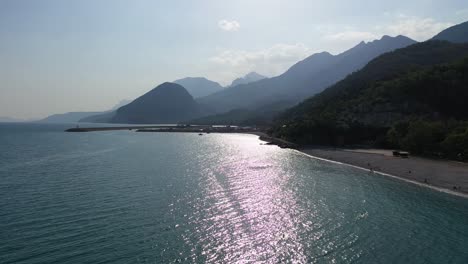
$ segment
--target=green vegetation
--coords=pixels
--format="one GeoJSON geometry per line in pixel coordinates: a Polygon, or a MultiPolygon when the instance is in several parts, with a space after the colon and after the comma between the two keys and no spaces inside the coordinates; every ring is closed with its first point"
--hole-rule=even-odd
{"type": "Polygon", "coordinates": [[[208,116],[193,120],[189,121],[190,124],[205,125],[242,125],[242,126],[255,124],[259,125],[263,125],[263,120],[251,120],[252,117],[255,116],[255,112],[245,109],[235,109],[228,112],[220,114],[208,116]]]}
{"type": "Polygon", "coordinates": [[[192,124],[205,125],[227,125],[250,126],[270,126],[272,123],[274,117],[286,109],[294,105],[294,103],[287,101],[279,101],[272,103],[258,107],[254,109],[236,109],[229,111],[225,113],[206,116],[196,119],[188,121],[192,124]]]}
{"type": "Polygon", "coordinates": [[[467,132],[468,109],[465,104],[468,94],[468,44],[455,44],[439,41],[431,41],[418,44],[383,55],[370,62],[365,68],[349,76],[318,95],[311,98],[291,109],[277,119],[271,133],[275,136],[288,140],[304,144],[342,145],[347,144],[365,144],[404,149],[418,154],[444,156],[452,158],[468,157],[467,132]]]}
{"type": "Polygon", "coordinates": [[[419,120],[412,122],[398,122],[387,131],[386,138],[388,144],[396,148],[405,149],[415,153],[427,156],[441,157],[464,160],[468,160],[468,122],[449,120],[444,122],[440,121],[425,121],[419,120]]]}
{"type": "Polygon", "coordinates": [[[455,43],[461,43],[468,42],[468,22],[464,22],[464,23],[459,24],[446,29],[441,32],[432,38],[435,40],[444,40],[449,41],[455,43]]]}

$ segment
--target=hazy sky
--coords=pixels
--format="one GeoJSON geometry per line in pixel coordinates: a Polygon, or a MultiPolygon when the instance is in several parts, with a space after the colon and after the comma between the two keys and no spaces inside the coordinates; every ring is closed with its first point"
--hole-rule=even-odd
{"type": "Polygon", "coordinates": [[[211,0],[172,0],[168,1],[148,0],[0,0],[0,115],[21,118],[38,118],[54,113],[103,110],[111,107],[122,99],[133,99],[163,82],[189,76],[203,76],[226,85],[235,78],[254,70],[270,77],[281,73],[300,59],[319,51],[328,51],[335,54],[350,48],[362,40],[367,41],[378,38],[385,34],[393,36],[401,34],[419,41],[424,41],[448,26],[468,20],[468,0],[446,0],[442,1],[406,0],[381,1],[377,0],[328,0],[324,1],[304,0],[211,0]]]}

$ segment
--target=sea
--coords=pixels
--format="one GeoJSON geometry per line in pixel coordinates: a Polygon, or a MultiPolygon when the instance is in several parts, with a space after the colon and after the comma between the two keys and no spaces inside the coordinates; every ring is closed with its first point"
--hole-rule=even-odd
{"type": "Polygon", "coordinates": [[[312,158],[297,151],[264,144],[257,136],[245,134],[141,133],[130,131],[115,131],[76,133],[65,133],[65,129],[75,125],[30,123],[16,124],[2,123],[0,127],[0,263],[372,263],[468,263],[468,199],[452,195],[355,168],[312,158]]]}

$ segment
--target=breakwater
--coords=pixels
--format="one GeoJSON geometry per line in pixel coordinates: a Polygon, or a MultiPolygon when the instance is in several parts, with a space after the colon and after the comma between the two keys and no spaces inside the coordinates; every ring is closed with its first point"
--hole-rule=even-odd
{"type": "Polygon", "coordinates": [[[124,130],[134,130],[137,132],[169,133],[199,133],[200,135],[214,133],[241,133],[254,134],[258,136],[260,140],[268,142],[266,144],[276,145],[282,148],[298,148],[298,145],[278,138],[272,137],[265,133],[266,130],[253,127],[227,126],[194,126],[190,125],[168,126],[158,126],[127,126],[105,127],[82,127],[70,128],[64,131],[67,132],[90,132],[101,131],[124,130]]]}

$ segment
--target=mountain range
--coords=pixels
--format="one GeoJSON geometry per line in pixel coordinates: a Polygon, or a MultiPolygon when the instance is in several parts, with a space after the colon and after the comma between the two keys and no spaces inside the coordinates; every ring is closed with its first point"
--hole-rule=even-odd
{"type": "MultiPolygon", "coordinates": [[[[196,123],[221,123],[236,120],[232,123],[240,123],[244,124],[260,122],[267,123],[272,120],[275,115],[308,97],[323,90],[328,86],[343,78],[347,75],[361,68],[372,59],[381,54],[416,43],[415,41],[403,36],[391,37],[385,36],[380,39],[368,43],[362,42],[349,50],[337,55],[332,55],[327,52],[314,54],[290,67],[285,73],[273,78],[266,78],[248,83],[222,88],[216,83],[203,78],[186,78],[175,81],[197,95],[196,91],[220,90],[207,96],[194,99],[207,117],[200,118],[196,115],[197,120],[190,120],[196,123]],[[244,113],[240,116],[247,118],[239,118],[239,113],[244,113]],[[210,87],[208,90],[202,87],[210,87]]],[[[94,122],[122,122],[139,123],[143,120],[116,119],[110,114],[91,117],[81,121],[94,122]]],[[[241,79],[245,82],[251,78],[262,78],[254,72],[241,79]]]]}
{"type": "Polygon", "coordinates": [[[57,114],[51,115],[45,118],[38,121],[39,122],[60,123],[70,123],[83,122],[83,121],[80,120],[85,120],[84,122],[86,122],[87,117],[99,115],[103,115],[105,114],[113,111],[124,105],[128,104],[131,100],[122,100],[111,109],[106,111],[98,112],[70,112],[62,114],[57,114]]]}
{"type": "MultiPolygon", "coordinates": [[[[190,120],[196,123],[215,123],[262,124],[271,122],[276,115],[309,97],[318,94],[315,98],[324,98],[335,91],[340,90],[339,94],[347,94],[339,89],[344,81],[351,83],[350,87],[342,90],[351,91],[357,84],[348,78],[365,79],[367,84],[382,78],[394,78],[391,73],[400,74],[423,65],[433,65],[450,61],[453,57],[453,51],[460,52],[457,48],[440,43],[439,39],[455,42],[465,42],[467,22],[459,25],[449,28],[438,34],[430,41],[431,45],[419,44],[415,41],[404,36],[384,36],[380,39],[368,43],[362,42],[350,49],[337,55],[333,55],[327,52],[316,53],[295,64],[284,73],[276,77],[266,78],[255,73],[251,73],[234,81],[231,86],[224,88],[220,85],[205,78],[186,78],[178,80],[173,83],[164,83],[130,103],[113,112],[108,112],[82,120],[90,121],[128,123],[174,123],[190,120]],[[448,53],[436,55],[431,54],[438,51],[448,53]],[[405,58],[407,52],[414,54],[405,58]],[[379,63],[382,59],[390,63],[379,63]],[[440,50],[438,45],[443,46],[440,50]]],[[[304,109],[304,105],[308,105],[307,101],[288,111],[289,117],[283,116],[283,121],[291,117],[296,118],[292,113],[297,112],[293,109],[304,109]]],[[[308,110],[302,111],[308,115],[308,110]]],[[[328,101],[331,106],[333,101],[328,101]]]]}
{"type": "MultiPolygon", "coordinates": [[[[183,86],[195,99],[207,96],[226,89],[218,83],[207,79],[203,77],[185,77],[187,78],[179,79],[172,82],[183,86]]],[[[242,84],[246,84],[258,81],[266,78],[266,77],[255,72],[250,72],[244,76],[236,79],[227,87],[233,87],[242,84]]]]}
{"type": "Polygon", "coordinates": [[[304,144],[344,145],[355,144],[370,144],[375,146],[405,149],[417,154],[454,158],[468,158],[468,112],[466,106],[466,98],[468,98],[468,41],[462,41],[466,35],[456,36],[456,32],[466,32],[468,24],[464,23],[442,32],[429,41],[412,45],[380,56],[368,63],[365,67],[285,112],[277,118],[270,133],[277,137],[304,144]]]}
{"type": "MultiPolygon", "coordinates": [[[[342,127],[344,135],[347,129],[358,125],[364,127],[390,127],[394,122],[403,120],[425,109],[424,107],[420,107],[420,101],[432,94],[422,94],[418,97],[409,98],[403,95],[397,94],[402,92],[395,89],[396,83],[403,74],[430,66],[451,62],[464,56],[468,56],[468,44],[455,44],[443,41],[429,41],[422,43],[416,44],[409,47],[385,54],[375,59],[360,71],[354,73],[317,95],[286,111],[277,121],[277,129],[281,137],[299,141],[314,143],[332,143],[334,140],[323,141],[323,137],[328,136],[334,137],[330,132],[330,127],[342,127]],[[319,136],[314,134],[324,133],[319,136]]],[[[431,108],[426,109],[427,114],[441,111],[431,108]]],[[[440,101],[446,98],[440,96],[440,101]]]]}
{"type": "Polygon", "coordinates": [[[372,59],[384,53],[416,43],[415,41],[403,36],[392,37],[384,36],[382,39],[367,43],[363,42],[352,48],[340,54],[335,55],[325,52],[314,54],[303,60],[295,64],[284,73],[276,77],[265,79],[251,83],[238,85],[234,87],[230,87],[221,91],[205,97],[197,99],[200,104],[204,105],[215,112],[220,113],[239,108],[254,109],[257,107],[273,103],[277,101],[289,101],[291,105],[299,102],[306,98],[319,92],[353,72],[358,70],[368,63],[372,59]]]}
{"type": "Polygon", "coordinates": [[[2,117],[4,116],[0,117],[0,122],[16,123],[19,122],[27,122],[24,120],[15,118],[7,117],[2,117]]]}

